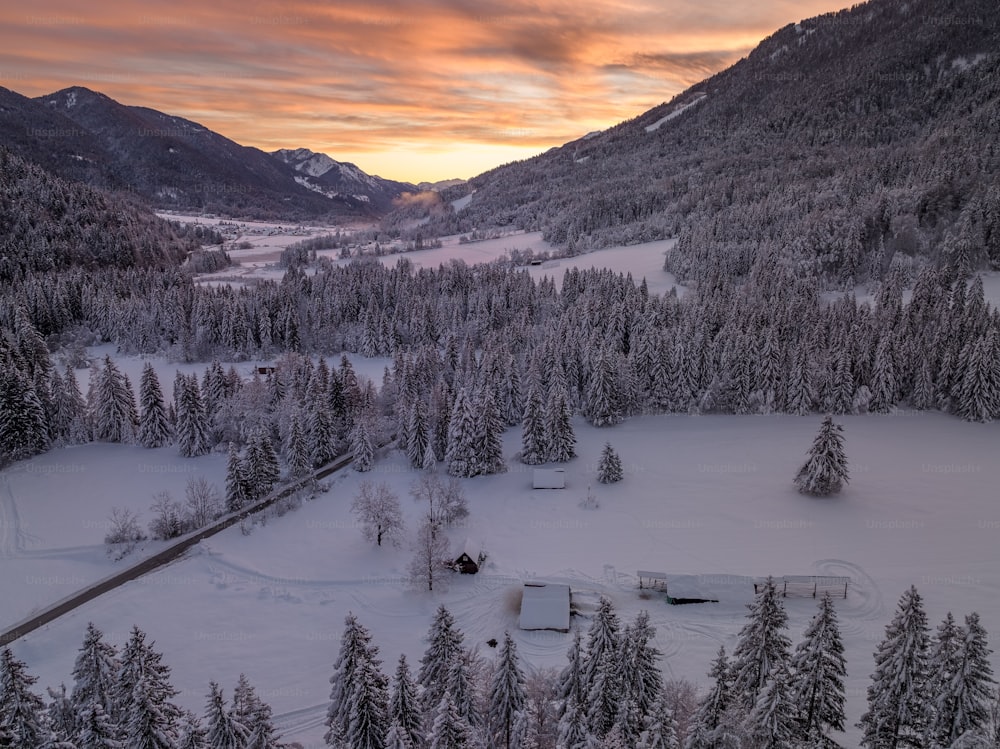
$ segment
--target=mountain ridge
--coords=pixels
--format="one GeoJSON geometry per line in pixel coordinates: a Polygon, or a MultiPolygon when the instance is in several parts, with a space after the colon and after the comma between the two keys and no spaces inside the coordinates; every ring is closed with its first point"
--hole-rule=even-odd
{"type": "Polygon", "coordinates": [[[866,280],[877,280],[895,264],[908,271],[929,264],[951,264],[962,267],[1000,267],[1000,54],[1000,36],[987,0],[872,0],[854,8],[788,24],[774,32],[741,60],[652,109],[598,133],[471,178],[464,190],[475,195],[461,211],[433,218],[422,229],[439,235],[513,226],[542,231],[546,239],[572,253],[600,247],[678,237],[665,266],[683,280],[697,281],[720,274],[741,277],[760,265],[779,263],[802,275],[817,276],[827,286],[847,288],[866,280]]]}
{"type": "Polygon", "coordinates": [[[262,150],[240,144],[196,122],[147,107],[125,105],[106,95],[77,85],[32,99],[0,86],[0,136],[11,151],[57,176],[107,190],[130,192],[160,209],[208,212],[242,218],[337,221],[345,218],[372,217],[390,209],[394,198],[415,186],[372,177],[353,165],[343,162],[353,181],[353,190],[336,189],[337,185],[306,178],[286,161],[262,150]]]}

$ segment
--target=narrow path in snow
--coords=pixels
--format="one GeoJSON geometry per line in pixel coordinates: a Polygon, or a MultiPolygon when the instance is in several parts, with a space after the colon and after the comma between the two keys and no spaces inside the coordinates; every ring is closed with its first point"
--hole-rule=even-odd
{"type": "MultiPolygon", "coordinates": [[[[353,459],[350,454],[338,458],[309,477],[282,488],[243,511],[226,515],[206,527],[182,537],[163,550],[89,586],[66,598],[51,605],[0,633],[0,646],[4,646],[90,601],[175,560],[201,541],[241,522],[244,518],[264,510],[277,501],[292,494],[314,480],[320,480],[350,465],[353,459]]],[[[23,535],[12,492],[8,484],[0,489],[0,557],[15,556],[23,546],[23,535]]],[[[389,441],[395,440],[394,434],[389,441]]]]}

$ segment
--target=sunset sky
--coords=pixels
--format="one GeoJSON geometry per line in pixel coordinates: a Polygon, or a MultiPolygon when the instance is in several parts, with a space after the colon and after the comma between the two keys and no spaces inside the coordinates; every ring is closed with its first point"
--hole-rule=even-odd
{"type": "Polygon", "coordinates": [[[389,178],[412,181],[470,177],[496,165],[532,155],[643,112],[744,56],[758,41],[789,22],[852,5],[844,0],[758,0],[750,4],[719,0],[529,0],[496,3],[460,0],[289,0],[285,2],[109,0],[88,5],[69,0],[0,5],[0,85],[33,97],[78,84],[107,94],[123,103],[147,106],[195,120],[239,142],[265,149],[307,147],[389,178]]]}

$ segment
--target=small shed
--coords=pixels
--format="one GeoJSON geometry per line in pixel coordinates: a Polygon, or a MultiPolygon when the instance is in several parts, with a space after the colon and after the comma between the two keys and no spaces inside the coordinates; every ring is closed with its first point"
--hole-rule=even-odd
{"type": "Polygon", "coordinates": [[[535,468],[533,471],[533,489],[565,489],[565,470],[560,468],[549,469],[543,468],[535,468]]]}
{"type": "Polygon", "coordinates": [[[568,632],[570,619],[570,589],[568,585],[545,583],[524,583],[519,622],[520,630],[550,630],[560,632],[568,632]]]}
{"type": "Polygon", "coordinates": [[[481,547],[472,540],[467,538],[455,551],[453,559],[453,567],[463,574],[476,574],[479,570],[479,566],[484,557],[481,547]]]}

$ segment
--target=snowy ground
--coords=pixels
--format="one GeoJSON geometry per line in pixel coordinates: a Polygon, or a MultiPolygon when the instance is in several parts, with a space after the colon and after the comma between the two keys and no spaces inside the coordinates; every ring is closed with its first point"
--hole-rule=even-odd
{"type": "MultiPolygon", "coordinates": [[[[490,559],[479,575],[455,577],[449,591],[435,596],[411,590],[403,581],[409,550],[367,546],[348,511],[361,478],[387,482],[400,494],[411,530],[421,509],[407,495],[415,476],[396,453],[388,455],[366,477],[349,471],[337,477],[328,493],[245,537],[234,527],[203,543],[190,556],[107,595],[15,643],[14,649],[49,686],[66,681],[87,621],[94,621],[120,644],[133,622],[148,631],[173,671],[182,704],[200,712],[210,677],[230,686],[244,670],[277,712],[286,737],[319,748],[330,673],[346,612],[353,611],[372,632],[389,669],[400,652],[419,658],[434,607],[443,600],[453,611],[468,643],[490,653],[485,641],[511,629],[523,656],[537,666],[562,666],[571,635],[517,632],[517,592],[523,579],[569,582],[576,602],[586,615],[602,592],[612,597],[626,620],[647,608],[657,629],[665,674],[701,682],[719,642],[731,647],[752,594],[750,578],[766,575],[849,575],[848,599],[836,601],[847,646],[849,723],[860,718],[874,648],[904,588],[915,583],[923,595],[933,625],[950,609],[958,617],[978,609],[996,648],[1000,638],[999,508],[996,502],[1000,424],[974,425],[938,413],[843,417],[853,481],[841,497],[821,501],[797,495],[789,483],[818,426],[819,417],[757,416],[643,416],[611,429],[595,429],[577,421],[580,457],[568,465],[566,490],[531,490],[531,471],[511,462],[509,473],[465,481],[472,512],[467,527],[452,532],[456,544],[468,536],[483,540],[490,559]],[[626,481],[614,486],[593,485],[600,509],[580,509],[604,440],[613,442],[626,467],[626,481]],[[676,577],[671,593],[719,599],[720,603],[670,607],[656,594],[644,599],[637,587],[637,569],[661,570],[676,577]]],[[[30,531],[59,545],[72,543],[71,529],[55,530],[56,519],[43,506],[63,508],[70,488],[78,495],[79,475],[34,471],[18,475],[20,496],[40,502],[39,508],[18,508],[30,531]]],[[[811,599],[786,599],[792,637],[797,640],[815,607],[811,599]]],[[[88,461],[87,480],[115,472],[111,457],[88,461]]],[[[519,430],[510,430],[504,447],[509,458],[519,447],[519,430]]],[[[73,450],[52,452],[54,463],[72,461],[73,450]]],[[[70,565],[51,574],[79,574],[70,565]]]]}
{"type": "MultiPolygon", "coordinates": [[[[109,516],[113,507],[128,508],[136,514],[144,531],[152,517],[150,509],[155,494],[166,491],[176,500],[183,502],[188,481],[201,476],[222,490],[224,485],[226,458],[221,452],[195,459],[180,457],[175,446],[149,450],[136,446],[94,443],[51,451],[0,471],[0,602],[0,628],[11,626],[39,610],[121,569],[106,556],[103,540],[109,526],[109,516]]],[[[175,372],[202,375],[206,364],[177,364],[158,357],[115,356],[113,345],[88,348],[88,355],[98,360],[109,353],[137,390],[145,361],[152,362],[166,399],[170,399],[175,372]]],[[[349,354],[358,376],[380,383],[384,367],[392,364],[390,358],[366,358],[349,354]]],[[[133,561],[162,549],[163,543],[148,541],[129,561],[133,561]]],[[[243,377],[251,377],[256,366],[273,362],[242,362],[234,365],[243,377]]],[[[85,394],[90,370],[78,369],[75,376],[85,394]]],[[[339,366],[340,356],[327,358],[331,367],[339,366]]]]}

